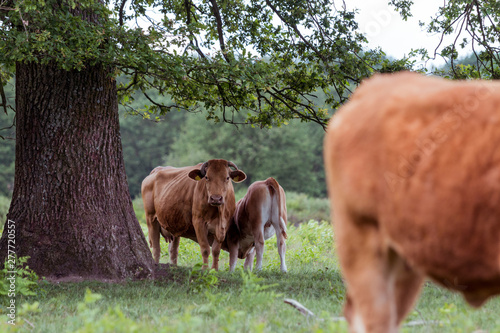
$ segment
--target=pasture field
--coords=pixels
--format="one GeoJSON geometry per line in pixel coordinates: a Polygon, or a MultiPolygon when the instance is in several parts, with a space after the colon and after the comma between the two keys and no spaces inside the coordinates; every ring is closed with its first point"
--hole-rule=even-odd
{"type": "MultiPolygon", "coordinates": [[[[266,242],[262,272],[246,273],[241,269],[243,261],[239,259],[237,272],[228,273],[228,253],[221,252],[221,271],[200,271],[201,255],[197,244],[182,238],[179,253],[179,267],[170,267],[170,275],[161,280],[151,281],[132,281],[116,284],[94,282],[50,284],[43,281],[33,288],[34,295],[17,297],[17,326],[6,324],[6,306],[8,298],[2,294],[0,332],[142,332],[347,332],[347,325],[342,318],[342,307],[345,291],[335,254],[331,227],[327,222],[310,221],[294,226],[289,224],[286,259],[289,271],[285,275],[279,272],[279,258],[274,237],[266,242]],[[307,317],[289,305],[284,303],[284,298],[295,299],[316,315],[307,317]]],[[[473,310],[457,295],[427,282],[416,308],[406,320],[402,332],[500,332],[500,298],[491,300],[479,310],[473,310]]],[[[167,245],[162,239],[162,263],[168,262],[167,245]]],[[[138,206],[137,214],[145,233],[147,229],[138,206]]]]}

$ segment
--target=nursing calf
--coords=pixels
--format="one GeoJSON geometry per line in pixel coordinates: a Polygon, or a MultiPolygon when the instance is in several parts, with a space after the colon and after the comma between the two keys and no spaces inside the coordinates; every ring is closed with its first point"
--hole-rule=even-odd
{"type": "Polygon", "coordinates": [[[244,267],[251,270],[253,265],[255,254],[257,255],[256,265],[256,269],[260,270],[262,266],[264,247],[264,241],[276,234],[278,252],[281,259],[281,271],[286,273],[285,253],[286,247],[285,240],[287,236],[286,230],[287,216],[285,193],[283,189],[274,178],[269,178],[264,181],[258,181],[253,183],[249,188],[245,197],[238,201],[231,226],[228,232],[226,239],[230,254],[230,271],[234,271],[237,259],[245,259],[244,267]]]}
{"type": "Polygon", "coordinates": [[[479,81],[454,82],[412,73],[401,73],[392,75],[378,75],[362,83],[348,103],[333,116],[325,138],[325,162],[328,188],[332,206],[336,244],[347,289],[345,313],[352,332],[396,332],[417,298],[423,282],[426,277],[447,288],[460,292],[472,306],[481,306],[489,297],[500,294],[500,83],[479,81]]]}

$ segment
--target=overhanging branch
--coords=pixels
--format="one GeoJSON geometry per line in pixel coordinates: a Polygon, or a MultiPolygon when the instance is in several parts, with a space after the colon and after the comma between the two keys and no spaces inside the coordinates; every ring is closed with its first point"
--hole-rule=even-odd
{"type": "Polygon", "coordinates": [[[217,28],[218,37],[221,50],[224,57],[227,62],[229,62],[229,60],[226,53],[225,40],[224,42],[223,30],[222,28],[223,24],[219,9],[216,0],[209,0],[212,5],[212,11],[214,16],[215,16],[217,28]]]}

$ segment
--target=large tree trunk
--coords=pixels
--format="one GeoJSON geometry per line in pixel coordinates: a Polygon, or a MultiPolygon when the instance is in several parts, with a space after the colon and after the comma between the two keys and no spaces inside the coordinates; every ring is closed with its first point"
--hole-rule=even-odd
{"type": "MultiPolygon", "coordinates": [[[[144,236],[133,211],[126,178],[120,137],[116,85],[108,69],[98,66],[88,66],[81,71],[66,71],[51,65],[29,63],[16,66],[16,156],[14,192],[8,216],[16,225],[16,253],[18,257],[30,256],[29,266],[41,276],[58,279],[102,279],[119,280],[130,277],[145,277],[152,274],[154,264],[144,236]]],[[[0,258],[3,262],[7,253],[7,233],[5,229],[0,242],[0,258]]]]}

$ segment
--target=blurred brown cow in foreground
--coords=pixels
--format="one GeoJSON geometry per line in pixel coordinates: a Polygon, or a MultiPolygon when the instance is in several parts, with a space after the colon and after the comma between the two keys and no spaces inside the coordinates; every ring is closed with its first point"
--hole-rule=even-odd
{"type": "MultiPolygon", "coordinates": [[[[241,259],[245,258],[244,268],[252,270],[253,262],[256,253],[256,270],[262,269],[262,264],[264,248],[264,241],[276,234],[278,252],[280,256],[281,263],[280,268],[282,272],[286,272],[285,253],[286,247],[285,240],[287,236],[286,230],[287,218],[286,200],[285,193],[283,189],[274,178],[270,177],[264,181],[256,181],[249,187],[246,195],[238,202],[231,225],[226,238],[227,247],[230,254],[230,271],[234,271],[237,259],[241,259]]],[[[223,247],[225,250],[226,244],[223,247]]]]}
{"type": "Polygon", "coordinates": [[[212,268],[218,269],[218,263],[219,253],[235,209],[235,199],[233,186],[231,181],[240,182],[246,179],[246,175],[231,161],[213,159],[197,165],[179,168],[169,167],[157,167],[144,180],[142,184],[142,195],[148,228],[150,245],[153,249],[153,257],[156,263],[159,263],[160,253],[159,237],[161,233],[169,244],[170,263],[176,264],[180,237],[188,238],[199,243],[203,259],[204,267],[207,267],[211,244],[213,260],[212,268]]]}
{"type": "Polygon", "coordinates": [[[425,276],[447,288],[461,292],[471,306],[480,306],[490,297],[500,293],[500,83],[482,81],[454,82],[412,73],[400,73],[391,75],[378,75],[361,84],[350,100],[332,119],[325,140],[325,160],[328,188],[333,210],[333,219],[338,253],[347,289],[345,313],[352,332],[396,332],[417,298],[425,276]]]}

